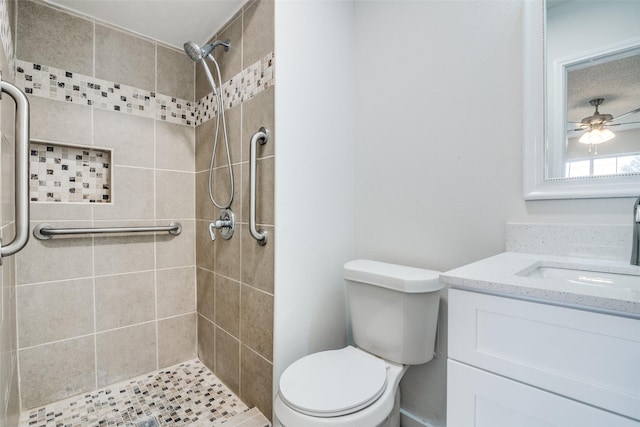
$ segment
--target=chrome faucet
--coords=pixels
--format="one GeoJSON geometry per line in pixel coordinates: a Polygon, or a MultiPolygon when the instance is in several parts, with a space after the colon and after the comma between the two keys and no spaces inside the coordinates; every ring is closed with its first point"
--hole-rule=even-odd
{"type": "Polygon", "coordinates": [[[640,195],[634,204],[633,213],[633,229],[632,246],[631,265],[640,265],[640,210],[638,209],[640,202],[640,195]]]}

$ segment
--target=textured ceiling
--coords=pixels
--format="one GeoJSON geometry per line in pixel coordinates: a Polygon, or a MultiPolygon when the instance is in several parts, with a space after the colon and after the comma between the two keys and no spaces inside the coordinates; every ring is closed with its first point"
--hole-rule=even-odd
{"type": "Polygon", "coordinates": [[[139,34],[179,48],[187,41],[191,40],[199,44],[208,40],[228,20],[239,10],[246,0],[44,0],[60,7],[93,17],[139,34]]]}
{"type": "MultiPolygon", "coordinates": [[[[567,85],[568,93],[567,104],[569,121],[579,121],[583,118],[592,115],[595,110],[589,103],[590,99],[603,98],[603,102],[598,111],[603,114],[611,114],[614,118],[634,109],[640,108],[640,53],[633,56],[587,67],[569,72],[567,85]]],[[[630,121],[640,121],[640,112],[621,119],[619,123],[630,121]]]]}

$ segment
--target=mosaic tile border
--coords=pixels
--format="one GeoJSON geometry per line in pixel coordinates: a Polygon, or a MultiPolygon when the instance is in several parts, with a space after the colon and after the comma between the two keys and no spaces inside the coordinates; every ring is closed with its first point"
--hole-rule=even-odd
{"type": "MultiPolygon", "coordinates": [[[[225,426],[243,425],[247,417],[239,417],[238,422],[234,422],[233,418],[251,410],[203,364],[196,358],[190,361],[90,392],[22,413],[19,427],[67,427],[142,426],[216,426],[221,424],[225,426]]],[[[254,411],[248,414],[252,419],[256,415],[254,411]]]]}
{"type": "MultiPolygon", "coordinates": [[[[49,99],[96,107],[102,109],[121,112],[189,126],[199,125],[214,117],[216,109],[212,92],[195,103],[190,101],[84,75],[18,59],[16,63],[16,85],[28,94],[49,99]]],[[[273,86],[274,82],[274,54],[270,53],[261,60],[251,65],[223,84],[222,91],[226,110],[250,99],[259,93],[273,86]]]]}
{"type": "Polygon", "coordinates": [[[1,43],[8,61],[11,79],[15,78],[15,64],[16,60],[15,55],[13,39],[9,20],[8,3],[9,0],[0,0],[0,43],[1,43]]]}
{"type": "Polygon", "coordinates": [[[193,102],[133,87],[43,65],[24,61],[17,59],[16,64],[16,85],[28,94],[55,100],[90,106],[113,111],[118,111],[135,115],[186,125],[192,125],[195,111],[193,102]]]}
{"type": "Polygon", "coordinates": [[[83,147],[54,144],[43,141],[32,140],[30,144],[30,202],[58,202],[111,203],[111,151],[92,147],[83,147]]]}
{"type": "MultiPolygon", "coordinates": [[[[225,110],[232,108],[237,105],[249,100],[258,94],[266,90],[274,85],[274,56],[272,52],[263,58],[245,69],[223,84],[222,89],[225,110]]],[[[214,117],[217,110],[214,96],[212,92],[197,101],[196,110],[195,124],[199,125],[209,120],[214,117]]]]}

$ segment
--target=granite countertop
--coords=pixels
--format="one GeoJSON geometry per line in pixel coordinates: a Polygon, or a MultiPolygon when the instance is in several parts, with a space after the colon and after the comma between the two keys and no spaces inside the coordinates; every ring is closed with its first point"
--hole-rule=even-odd
{"type": "Polygon", "coordinates": [[[506,252],[441,274],[440,280],[451,287],[518,298],[524,298],[569,305],[606,312],[612,311],[624,315],[640,318],[640,267],[618,261],[510,252],[506,252]],[[564,279],[557,279],[533,277],[527,277],[527,274],[540,266],[553,267],[632,275],[631,285],[584,284],[564,279]]]}

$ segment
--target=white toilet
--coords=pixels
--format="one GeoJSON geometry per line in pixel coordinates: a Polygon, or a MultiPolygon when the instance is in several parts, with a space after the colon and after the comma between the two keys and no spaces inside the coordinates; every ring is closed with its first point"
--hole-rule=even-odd
{"type": "Polygon", "coordinates": [[[354,260],[345,264],[344,269],[355,347],[349,346],[339,350],[325,351],[306,356],[296,361],[283,372],[279,382],[279,390],[274,403],[275,426],[290,427],[342,426],[359,427],[399,427],[399,383],[409,365],[426,363],[433,358],[439,303],[439,291],[443,286],[439,281],[439,272],[366,260],[354,260]]]}

